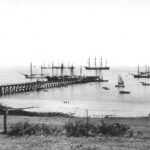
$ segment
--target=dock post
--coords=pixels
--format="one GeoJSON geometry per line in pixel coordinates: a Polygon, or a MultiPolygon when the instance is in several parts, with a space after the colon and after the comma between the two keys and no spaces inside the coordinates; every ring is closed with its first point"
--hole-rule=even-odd
{"type": "Polygon", "coordinates": [[[86,136],[88,136],[89,128],[89,119],[88,114],[88,110],[86,108],[86,119],[87,131],[86,136]]]}
{"type": "Polygon", "coordinates": [[[7,107],[4,111],[4,134],[7,134],[7,119],[8,111],[7,107]]]}

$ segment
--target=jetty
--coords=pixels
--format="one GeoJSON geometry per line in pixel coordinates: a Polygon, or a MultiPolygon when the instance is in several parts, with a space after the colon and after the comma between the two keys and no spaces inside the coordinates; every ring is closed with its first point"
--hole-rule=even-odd
{"type": "Polygon", "coordinates": [[[82,77],[66,78],[60,78],[56,80],[55,78],[50,80],[44,81],[40,81],[38,80],[34,82],[19,83],[15,84],[0,85],[0,96],[5,95],[17,93],[33,91],[37,91],[50,88],[61,87],[69,85],[77,84],[81,84],[86,83],[93,82],[97,81],[97,78],[90,76],[86,77],[82,77]]]}

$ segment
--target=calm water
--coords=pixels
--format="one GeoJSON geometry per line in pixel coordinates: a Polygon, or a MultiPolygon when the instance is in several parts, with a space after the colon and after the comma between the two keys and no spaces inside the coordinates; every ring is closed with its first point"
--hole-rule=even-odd
{"type": "MultiPolygon", "coordinates": [[[[68,112],[73,113],[78,116],[85,116],[85,110],[88,109],[89,114],[92,118],[92,116],[97,116],[97,117],[105,115],[126,116],[143,116],[147,115],[150,111],[150,86],[145,87],[141,85],[140,81],[146,81],[143,79],[135,79],[128,73],[132,73],[136,71],[136,68],[113,68],[108,71],[103,71],[104,78],[109,80],[109,82],[99,83],[90,83],[78,85],[73,85],[66,87],[56,88],[50,89],[49,88],[47,92],[43,91],[23,93],[6,96],[1,97],[0,100],[1,103],[10,106],[18,108],[21,107],[36,106],[40,108],[31,109],[31,111],[40,111],[44,112],[51,111],[63,112],[68,113],[68,112]],[[114,88],[117,81],[118,74],[121,74],[125,83],[126,87],[123,89],[130,91],[131,94],[124,95],[120,95],[118,88],[114,88]],[[110,90],[105,90],[101,87],[106,86],[110,88],[110,90]],[[69,104],[64,103],[65,100],[69,101],[69,104]]],[[[22,76],[16,72],[24,72],[26,71],[20,68],[10,69],[1,70],[0,75],[0,80],[1,84],[6,83],[12,83],[28,81],[22,76]]],[[[87,71],[86,74],[90,74],[87,71]]]]}

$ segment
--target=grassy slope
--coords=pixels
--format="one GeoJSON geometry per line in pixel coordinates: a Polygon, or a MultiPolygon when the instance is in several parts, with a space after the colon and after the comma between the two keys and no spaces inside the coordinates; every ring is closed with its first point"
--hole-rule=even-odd
{"type": "MultiPolygon", "coordinates": [[[[18,137],[9,137],[5,135],[0,134],[0,149],[3,150],[9,149],[20,150],[28,150],[32,149],[37,150],[51,150],[49,149],[56,150],[68,150],[72,149],[87,150],[91,150],[91,149],[95,150],[99,149],[106,150],[113,149],[111,150],[124,149],[122,150],[129,149],[139,149],[144,150],[150,149],[150,119],[148,118],[106,118],[108,119],[104,119],[104,121],[111,122],[120,122],[124,124],[129,125],[135,132],[134,131],[134,136],[131,138],[126,137],[122,138],[116,137],[87,137],[89,138],[83,137],[77,138],[62,136],[50,136],[46,137],[42,136],[18,137]]],[[[69,118],[63,117],[31,117],[13,116],[9,116],[8,119],[8,125],[10,125],[10,123],[14,123],[23,120],[30,120],[28,121],[43,123],[55,125],[59,125],[61,126],[65,124],[65,122],[68,122],[69,118]]],[[[3,130],[3,118],[4,117],[0,116],[0,130],[3,130]]],[[[91,122],[93,122],[97,123],[101,120],[99,119],[90,119],[91,122]]]]}

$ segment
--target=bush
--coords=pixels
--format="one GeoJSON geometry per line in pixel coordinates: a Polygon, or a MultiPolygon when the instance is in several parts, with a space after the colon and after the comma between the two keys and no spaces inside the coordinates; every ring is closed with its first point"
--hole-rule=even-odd
{"type": "Polygon", "coordinates": [[[112,124],[108,123],[110,124],[102,122],[102,124],[100,125],[95,126],[93,131],[92,132],[92,133],[97,134],[99,134],[111,136],[121,136],[125,135],[130,128],[128,126],[118,123],[110,123],[112,124]]]}
{"type": "Polygon", "coordinates": [[[85,122],[79,121],[75,121],[74,123],[72,122],[66,123],[64,127],[66,131],[68,137],[69,136],[73,136],[77,137],[82,136],[87,136],[87,124],[85,122]]]}
{"type": "MultiPolygon", "coordinates": [[[[113,136],[125,136],[123,135],[133,136],[133,132],[128,126],[118,123],[107,123],[101,122],[101,124],[96,124],[88,123],[88,126],[86,122],[82,121],[79,120],[79,121],[70,122],[70,121],[64,125],[65,134],[68,136],[80,137],[83,136],[94,136],[98,135],[113,136]]],[[[25,122],[19,122],[15,124],[11,125],[9,135],[15,136],[34,135],[55,135],[62,134],[64,129],[56,126],[50,126],[43,123],[44,124],[36,124],[30,123],[27,121],[25,122]]]]}
{"type": "Polygon", "coordinates": [[[11,127],[11,129],[9,133],[9,135],[16,136],[32,135],[55,135],[59,133],[60,133],[60,129],[59,128],[55,126],[51,127],[45,124],[36,124],[30,123],[27,121],[25,122],[19,122],[15,124],[11,125],[10,129],[11,127]]]}
{"type": "Polygon", "coordinates": [[[109,124],[107,123],[101,122],[101,125],[92,124],[88,124],[88,128],[87,129],[87,124],[85,122],[77,121],[74,123],[70,122],[66,124],[65,125],[65,129],[68,137],[69,136],[85,136],[90,135],[95,136],[100,134],[110,136],[122,136],[128,133],[130,132],[128,132],[130,128],[128,126],[118,123],[113,123],[109,124]]]}

